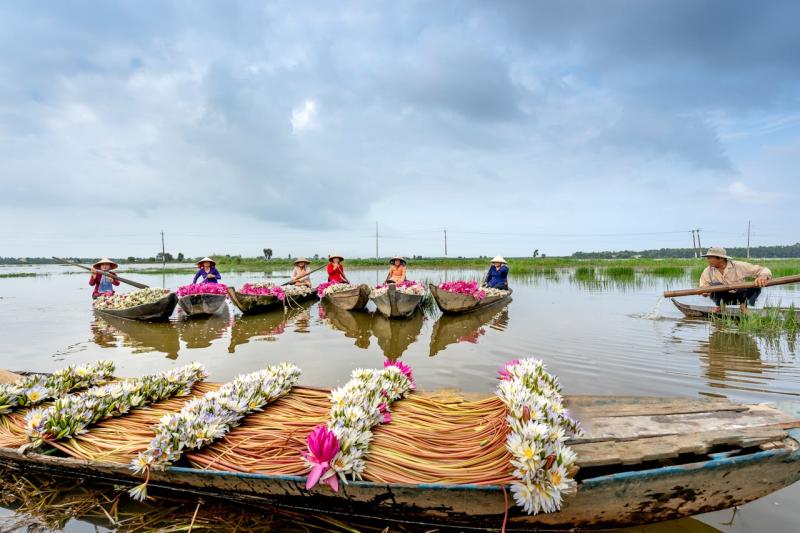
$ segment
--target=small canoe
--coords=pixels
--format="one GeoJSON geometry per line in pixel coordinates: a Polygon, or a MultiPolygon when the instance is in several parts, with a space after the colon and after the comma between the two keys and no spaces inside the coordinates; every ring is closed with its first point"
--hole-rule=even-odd
{"type": "Polygon", "coordinates": [[[443,313],[452,314],[464,313],[468,312],[503,301],[509,304],[513,290],[509,290],[508,295],[488,297],[479,300],[473,296],[445,291],[433,284],[429,284],[429,288],[439,308],[443,313]]]}
{"type": "MultiPolygon", "coordinates": [[[[267,503],[302,511],[355,515],[435,527],[445,525],[456,528],[499,528],[507,518],[507,530],[558,529],[607,529],[658,522],[738,506],[784,488],[800,479],[800,436],[797,403],[784,403],[778,408],[764,404],[736,404],[720,398],[669,398],[576,396],[565,398],[565,407],[582,422],[585,434],[568,442],[578,457],[577,493],[566,500],[560,512],[528,515],[515,505],[507,485],[414,484],[356,481],[340,484],[338,493],[321,484],[307,491],[305,476],[264,474],[177,466],[150,472],[150,491],[171,494],[175,491],[253,505],[267,503]]],[[[21,469],[129,485],[140,484],[142,479],[131,472],[129,462],[89,461],[4,447],[0,449],[0,463],[21,469]]],[[[287,457],[297,453],[296,445],[287,439],[286,449],[275,449],[287,457]]],[[[251,416],[269,417],[269,409],[251,416]]]]}
{"type": "Polygon", "coordinates": [[[379,312],[383,315],[389,318],[409,318],[420,305],[424,296],[420,295],[407,294],[397,290],[396,285],[392,283],[388,285],[386,292],[376,297],[370,297],[370,300],[374,302],[379,312]]]}
{"type": "Polygon", "coordinates": [[[154,302],[124,309],[94,309],[99,315],[140,321],[153,322],[168,321],[177,305],[178,298],[175,293],[171,293],[166,296],[154,302]]]}
{"type": "Polygon", "coordinates": [[[274,296],[260,295],[249,295],[236,291],[234,287],[228,287],[228,295],[235,306],[244,314],[255,314],[269,312],[283,307],[283,301],[274,296]]]}
{"type": "MultiPolygon", "coordinates": [[[[673,298],[671,300],[676,307],[687,317],[707,318],[712,316],[716,317],[720,317],[724,316],[738,318],[742,312],[738,305],[728,305],[723,310],[717,311],[715,306],[705,306],[685,304],[673,298]]],[[[779,311],[783,314],[792,311],[792,309],[786,308],[747,308],[745,312],[751,315],[762,316],[769,312],[779,311]]],[[[800,321],[800,309],[795,309],[797,320],[800,321]]]]}
{"type": "Polygon", "coordinates": [[[317,288],[312,286],[311,292],[305,295],[299,296],[291,296],[287,294],[284,303],[291,305],[311,301],[318,298],[317,293],[317,288]]]}
{"type": "Polygon", "coordinates": [[[365,308],[369,300],[369,295],[371,290],[369,286],[365,284],[361,284],[351,289],[327,294],[325,294],[324,299],[339,308],[348,311],[357,310],[361,310],[365,308]]]}
{"type": "Polygon", "coordinates": [[[192,294],[179,297],[178,304],[187,317],[207,317],[217,313],[226,305],[226,295],[222,294],[192,294]]]}

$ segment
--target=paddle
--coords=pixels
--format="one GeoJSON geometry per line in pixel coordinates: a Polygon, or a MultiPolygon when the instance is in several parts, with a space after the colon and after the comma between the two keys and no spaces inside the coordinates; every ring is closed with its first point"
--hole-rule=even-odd
{"type": "MultiPolygon", "coordinates": [[[[742,289],[754,288],[759,287],[753,282],[742,282],[728,285],[717,285],[701,288],[666,291],[663,294],[664,297],[672,297],[694,295],[728,291],[742,289]]],[[[774,286],[800,282],[800,275],[794,275],[790,276],[778,277],[767,280],[764,286],[774,286]]]]}
{"type": "Polygon", "coordinates": [[[288,285],[306,277],[309,276],[313,273],[318,271],[326,267],[328,265],[326,264],[325,264],[320,267],[310,271],[307,273],[303,275],[293,279],[290,279],[290,281],[281,284],[280,286],[283,286],[288,285]]]}
{"type": "MultiPolygon", "coordinates": [[[[128,284],[137,288],[142,289],[149,288],[149,286],[141,283],[123,278],[119,276],[114,273],[104,272],[100,270],[96,271],[112,279],[116,279],[124,283],[128,284]]],[[[88,271],[92,271],[93,269],[84,265],[64,259],[53,256],[52,258],[56,260],[65,264],[82,268],[88,271]]]]}

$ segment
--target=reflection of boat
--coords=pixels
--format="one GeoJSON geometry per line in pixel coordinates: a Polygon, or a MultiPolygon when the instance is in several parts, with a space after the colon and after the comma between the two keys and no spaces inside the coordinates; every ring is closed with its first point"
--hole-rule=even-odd
{"type": "Polygon", "coordinates": [[[443,313],[450,314],[455,314],[468,312],[492,305],[500,301],[510,302],[511,295],[513,291],[509,290],[508,295],[500,296],[486,297],[481,300],[469,295],[445,291],[434,284],[429,284],[429,288],[439,308],[443,313]]]}
{"type": "Polygon", "coordinates": [[[508,322],[508,313],[507,300],[495,300],[494,305],[484,306],[476,309],[471,312],[457,315],[450,315],[442,314],[434,325],[431,336],[429,356],[434,356],[449,345],[464,342],[477,343],[479,337],[486,333],[484,327],[488,324],[495,329],[505,329],[508,322]]]}
{"type": "Polygon", "coordinates": [[[183,296],[178,299],[178,304],[188,317],[202,317],[216,314],[226,305],[226,295],[222,294],[191,294],[183,296]]]}
{"type": "Polygon", "coordinates": [[[205,320],[180,320],[175,324],[181,339],[185,342],[188,349],[203,348],[210,346],[213,341],[222,337],[230,324],[230,314],[226,305],[222,311],[212,315],[205,320]]]}
{"type": "Polygon", "coordinates": [[[177,304],[177,296],[174,292],[154,302],[140,305],[124,309],[95,309],[96,312],[102,316],[110,316],[133,320],[153,322],[168,320],[172,314],[177,304]]]}
{"type": "Polygon", "coordinates": [[[234,353],[237,346],[249,343],[251,338],[259,337],[263,340],[274,340],[275,336],[284,333],[287,324],[301,317],[306,317],[307,310],[313,305],[313,301],[307,301],[284,312],[283,307],[276,311],[254,315],[243,315],[236,318],[231,329],[231,335],[228,352],[234,353]]]}
{"type": "Polygon", "coordinates": [[[259,295],[250,295],[237,292],[234,287],[228,287],[228,293],[235,306],[244,314],[257,314],[272,311],[283,307],[283,303],[277,296],[259,295]]]}
{"type": "MultiPolygon", "coordinates": [[[[714,316],[718,317],[725,316],[736,318],[740,316],[742,311],[738,305],[728,305],[723,310],[717,311],[715,306],[707,306],[691,305],[682,303],[673,298],[672,302],[686,317],[696,317],[700,318],[714,316]]],[[[777,312],[784,314],[792,311],[792,309],[786,308],[746,308],[745,313],[756,316],[764,316],[768,313],[777,312]]],[[[795,311],[798,321],[800,321],[800,309],[796,309],[795,311]]]]}
{"type": "Polygon", "coordinates": [[[337,307],[348,311],[353,310],[362,310],[367,304],[369,300],[370,288],[367,284],[361,284],[351,289],[330,293],[325,295],[323,299],[331,303],[337,307]]]}
{"type": "Polygon", "coordinates": [[[372,315],[365,313],[348,311],[337,307],[324,300],[321,304],[324,314],[324,318],[335,328],[344,332],[346,337],[355,339],[355,346],[361,348],[365,348],[369,347],[372,324],[372,315]]]}
{"type": "Polygon", "coordinates": [[[163,323],[144,323],[136,321],[122,319],[112,316],[103,316],[96,318],[92,325],[95,342],[104,347],[113,347],[117,339],[121,340],[123,345],[133,348],[134,353],[144,353],[155,351],[167,354],[168,357],[173,359],[177,357],[180,347],[179,336],[174,324],[169,322],[163,323]]]}
{"type": "MultiPolygon", "coordinates": [[[[577,494],[568,498],[559,512],[529,515],[513,504],[506,485],[461,485],[442,483],[423,484],[352,481],[340,486],[337,493],[322,485],[307,490],[305,475],[268,475],[247,471],[177,467],[150,471],[149,481],[152,492],[164,489],[246,503],[273,502],[305,512],[331,512],[423,524],[496,529],[507,512],[507,529],[605,529],[668,520],[740,505],[790,485],[800,478],[800,435],[796,415],[785,414],[770,406],[735,404],[723,399],[701,398],[585,397],[566,397],[566,407],[583,423],[585,435],[569,443],[578,458],[577,494]]],[[[143,478],[132,473],[127,456],[125,462],[97,462],[29,451],[23,455],[15,448],[0,448],[0,462],[29,473],[41,472],[85,478],[97,478],[128,485],[140,484],[143,478]]],[[[287,437],[274,447],[276,455],[298,456],[293,427],[285,430],[287,437]]],[[[464,423],[478,425],[485,422],[477,412],[464,423]]],[[[430,399],[430,404],[445,413],[448,405],[430,399]]],[[[250,416],[269,420],[269,406],[262,412],[250,416]]],[[[443,442],[435,437],[436,428],[429,428],[430,442],[443,442]]],[[[451,443],[455,454],[464,453],[457,442],[451,443]]],[[[396,409],[392,418],[403,418],[402,409],[396,409]]],[[[106,427],[126,417],[104,421],[106,427]]],[[[90,427],[87,435],[103,435],[90,427]]],[[[246,424],[231,431],[232,438],[246,424]]]]}
{"type": "Polygon", "coordinates": [[[401,291],[398,291],[394,283],[389,283],[386,291],[378,296],[370,298],[375,304],[379,312],[383,315],[390,318],[405,318],[411,316],[420,304],[423,298],[423,295],[408,294],[401,291]]]}
{"type": "Polygon", "coordinates": [[[419,336],[421,331],[424,319],[424,313],[418,310],[411,315],[407,320],[392,320],[379,313],[375,313],[372,318],[372,332],[387,359],[394,360],[398,359],[419,336]]]}

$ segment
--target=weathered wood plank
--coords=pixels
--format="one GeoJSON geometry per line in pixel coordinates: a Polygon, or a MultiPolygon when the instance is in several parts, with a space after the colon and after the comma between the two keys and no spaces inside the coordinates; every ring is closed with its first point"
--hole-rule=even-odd
{"type": "Polygon", "coordinates": [[[631,397],[623,397],[618,400],[607,397],[566,397],[565,406],[576,416],[580,418],[587,418],[599,416],[613,417],[659,415],[670,414],[684,414],[706,412],[731,411],[744,411],[748,409],[745,405],[733,403],[726,399],[710,398],[659,398],[654,400],[631,397]]]}

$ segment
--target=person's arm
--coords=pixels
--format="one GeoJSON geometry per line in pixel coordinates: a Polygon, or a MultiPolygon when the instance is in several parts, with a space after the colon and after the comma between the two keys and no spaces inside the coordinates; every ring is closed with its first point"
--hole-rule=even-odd
{"type": "Polygon", "coordinates": [[[195,284],[200,276],[201,276],[201,270],[198,270],[195,275],[193,279],[192,284],[195,284]]]}
{"type": "Polygon", "coordinates": [[[89,284],[90,286],[94,286],[98,284],[99,276],[100,278],[99,274],[93,272],[90,277],[89,284]]]}
{"type": "Polygon", "coordinates": [[[112,284],[112,285],[117,286],[121,285],[120,284],[120,282],[115,273],[111,276],[112,284]]]}
{"type": "Polygon", "coordinates": [[[746,263],[738,263],[744,267],[744,272],[746,277],[753,277],[757,286],[764,287],[766,283],[772,276],[770,269],[762,266],[746,263]]]}
{"type": "Polygon", "coordinates": [[[216,268],[212,268],[211,271],[214,275],[217,280],[223,279],[220,273],[216,268]]]}

